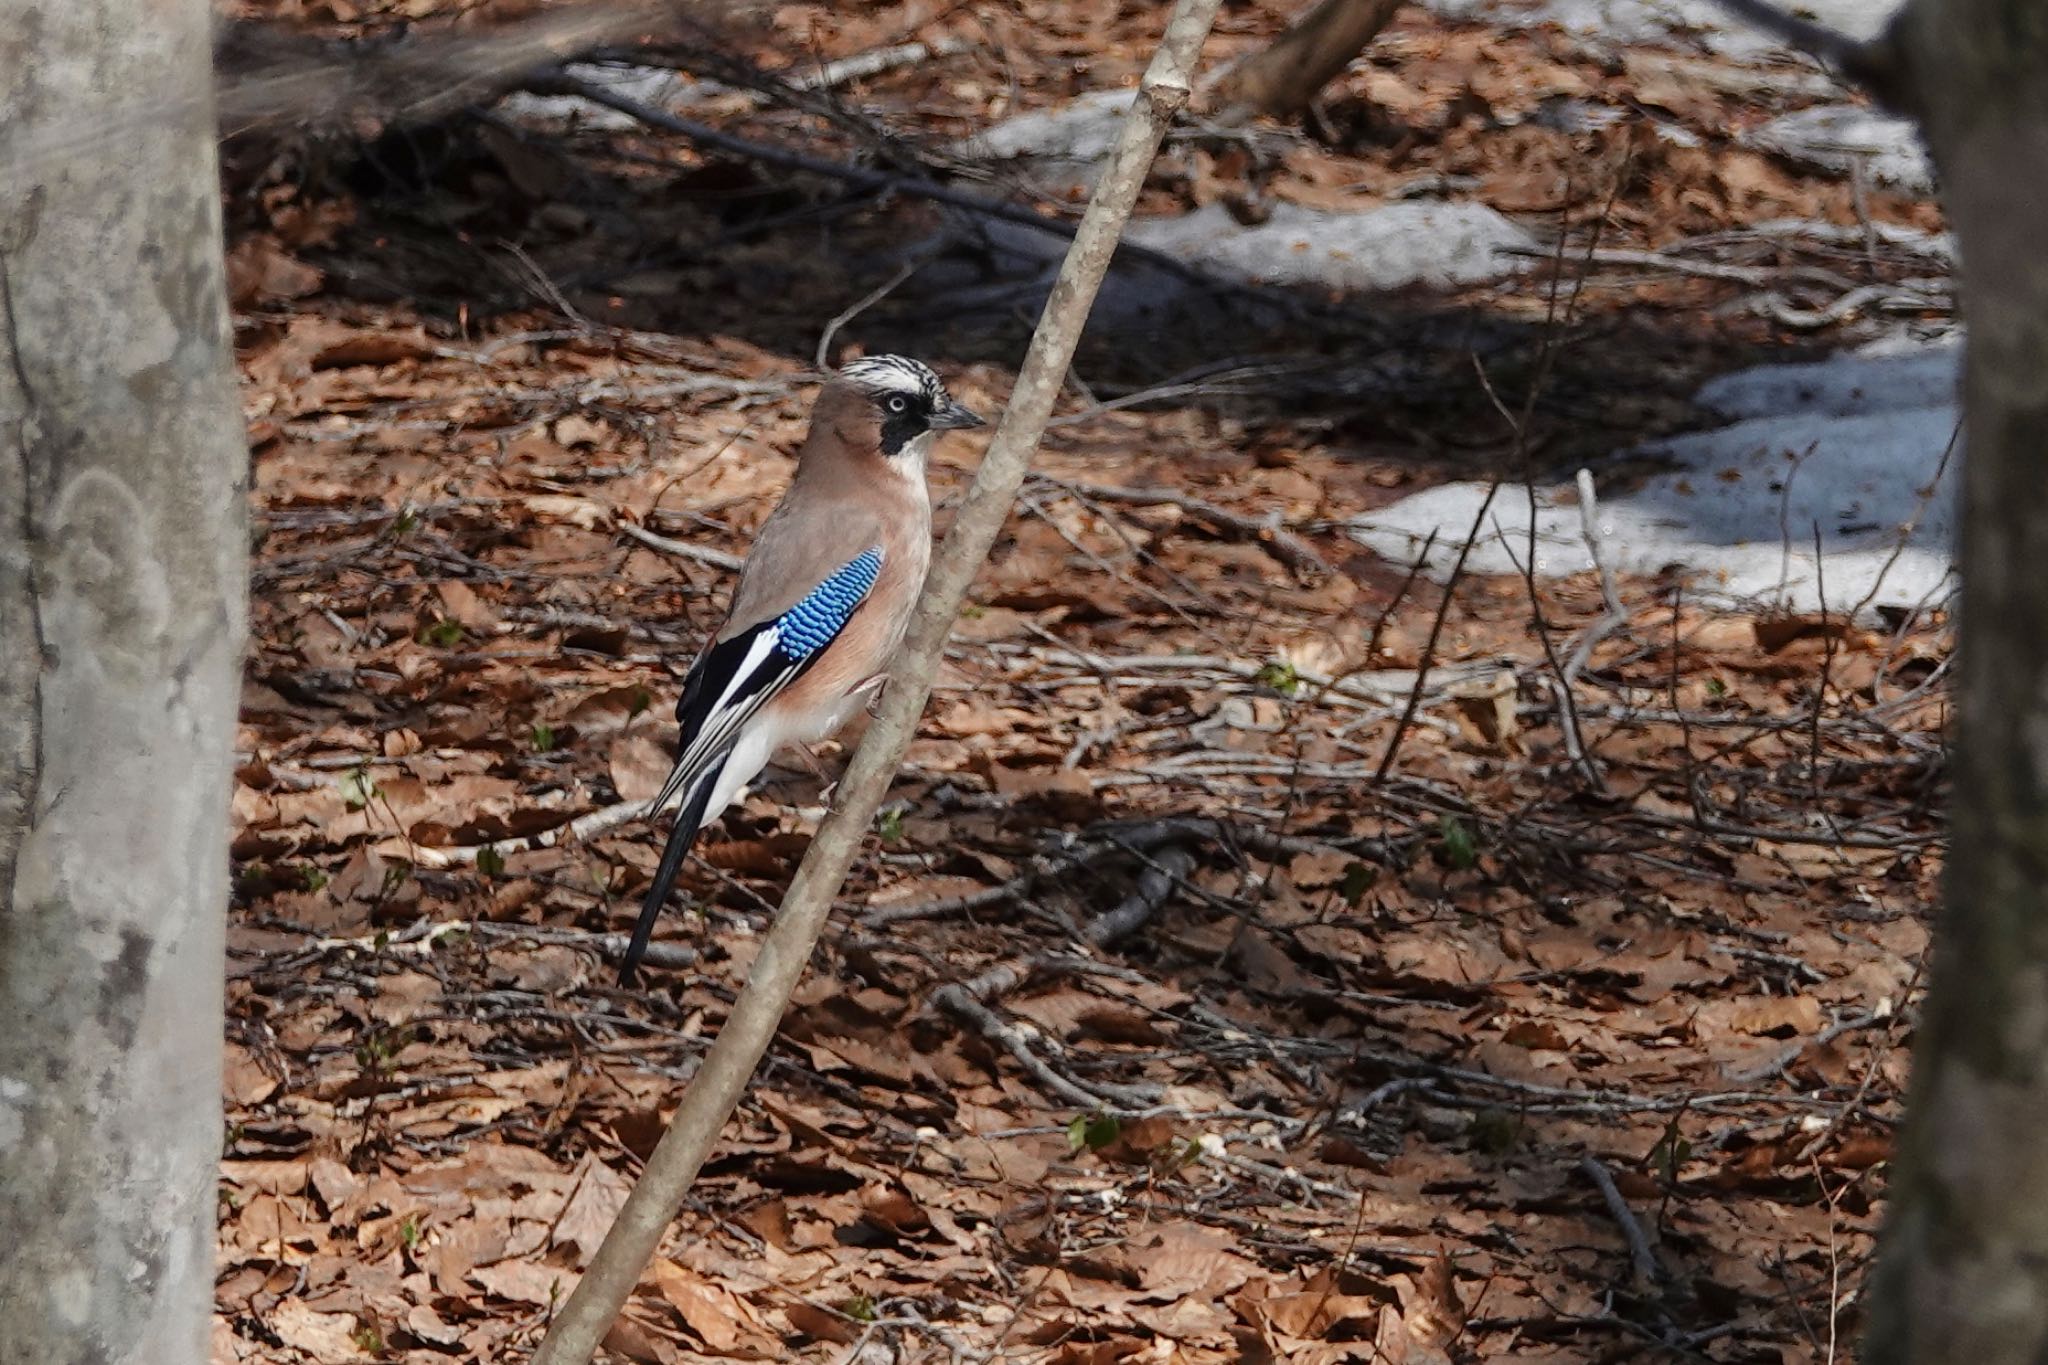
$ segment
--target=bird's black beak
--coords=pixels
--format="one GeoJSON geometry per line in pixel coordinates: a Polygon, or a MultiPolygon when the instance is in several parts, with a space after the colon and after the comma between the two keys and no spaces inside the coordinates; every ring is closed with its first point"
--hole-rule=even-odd
{"type": "Polygon", "coordinates": [[[985,426],[987,421],[957,402],[949,399],[946,403],[936,409],[929,418],[929,426],[934,430],[970,429],[985,426]]]}

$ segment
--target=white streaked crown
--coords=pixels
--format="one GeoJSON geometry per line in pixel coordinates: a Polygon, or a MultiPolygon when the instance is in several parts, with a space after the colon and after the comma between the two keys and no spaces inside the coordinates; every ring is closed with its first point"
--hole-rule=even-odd
{"type": "Polygon", "coordinates": [[[840,374],[856,384],[871,397],[878,398],[891,393],[900,393],[921,397],[929,407],[948,401],[948,395],[938,375],[922,362],[908,357],[893,355],[879,355],[852,360],[842,367],[840,374]]]}

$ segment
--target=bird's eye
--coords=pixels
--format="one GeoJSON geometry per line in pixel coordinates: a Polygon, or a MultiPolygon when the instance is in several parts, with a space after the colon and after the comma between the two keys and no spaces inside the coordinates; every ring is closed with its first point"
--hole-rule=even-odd
{"type": "Polygon", "coordinates": [[[889,398],[886,404],[887,409],[892,413],[901,414],[907,412],[909,407],[908,399],[900,394],[889,398]]]}

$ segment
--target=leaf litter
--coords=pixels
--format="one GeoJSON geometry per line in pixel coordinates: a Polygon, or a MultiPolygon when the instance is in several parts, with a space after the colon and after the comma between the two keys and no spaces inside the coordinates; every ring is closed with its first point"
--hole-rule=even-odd
{"type": "MultiPolygon", "coordinates": [[[[1600,579],[1467,575],[1446,587],[1352,543],[1345,527],[1407,491],[1477,472],[1510,480],[1698,421],[1685,399],[1706,373],[1798,349],[1727,277],[1572,268],[1570,246],[1517,282],[1414,294],[1332,348],[1370,351],[1386,384],[1361,400],[1293,357],[1253,385],[1178,381],[1186,336],[1141,353],[1098,341],[949,653],[926,724],[766,1065],[605,1349],[627,1361],[1000,1358],[1036,1361],[1610,1359],[1817,1360],[1852,1335],[1900,1101],[1938,871],[1948,623],[1937,606],[1847,627],[1847,603],[1797,618],[1703,606],[1655,572],[1600,579]],[[1547,271],[1578,297],[1565,326],[1544,322],[1547,271]],[[1473,371],[1515,405],[1547,373],[1517,431],[1473,371]]],[[[610,975],[658,851],[646,822],[617,818],[660,780],[680,674],[731,590],[729,569],[789,474],[817,327],[868,290],[746,216],[772,183],[615,130],[544,145],[544,156],[662,158],[684,193],[633,180],[668,247],[538,209],[504,166],[445,177],[434,222],[502,212],[532,271],[474,238],[450,267],[448,240],[371,193],[272,188],[231,244],[257,537],[252,645],[239,743],[216,1357],[224,1361],[517,1360],[574,1285],[726,1013],[853,736],[780,764],[707,840],[659,937],[647,990],[618,992],[610,975]]],[[[1430,192],[1648,252],[1720,234],[1795,270],[1814,249],[1763,226],[1787,218],[1936,230],[1933,207],[1724,140],[1646,137],[1639,118],[1575,132],[1542,121],[1547,100],[1641,101],[1685,129],[1762,123],[1802,97],[1631,60],[1618,75],[1558,32],[1404,15],[1272,157],[1193,140],[1162,163],[1147,197],[1155,216],[1261,190],[1318,211],[1430,192]]],[[[1151,10],[1020,1],[935,21],[906,7],[782,7],[775,24],[830,58],[916,34],[983,50],[865,79],[844,107],[955,137],[1135,73],[1156,34],[1151,10]]],[[[992,328],[903,293],[849,328],[864,346],[925,348],[979,407],[998,407],[1025,320],[992,328]]],[[[934,222],[915,207],[797,202],[778,212],[826,212],[854,262],[934,222]]],[[[1227,10],[1217,54],[1249,49],[1278,29],[1284,6],[1227,10]]],[[[941,450],[932,472],[942,520],[976,458],[973,438],[941,450]]],[[[734,115],[787,138],[844,135],[785,108],[734,115]]],[[[275,15],[374,31],[382,10],[288,5],[275,15]]],[[[1860,248],[1830,268],[1898,272],[1860,248]]]]}

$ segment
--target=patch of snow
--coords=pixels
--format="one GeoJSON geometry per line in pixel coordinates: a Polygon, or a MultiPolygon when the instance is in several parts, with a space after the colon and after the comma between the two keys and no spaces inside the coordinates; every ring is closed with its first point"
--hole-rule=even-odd
{"type": "Polygon", "coordinates": [[[1314,284],[1347,291],[1376,292],[1420,284],[1451,287],[1498,279],[1518,268],[1512,250],[1535,250],[1535,238],[1484,204],[1407,201],[1357,213],[1339,213],[1286,204],[1277,205],[1266,222],[1249,226],[1238,223],[1223,206],[1212,204],[1180,217],[1146,220],[1130,227],[1126,238],[1221,275],[1263,284],[1314,284]]]}
{"type": "Polygon", "coordinates": [[[1030,158],[1091,164],[1107,156],[1116,141],[1120,120],[1135,96],[1128,88],[1086,92],[1056,108],[1026,111],[1001,121],[968,140],[965,149],[976,155],[1004,158],[1030,158]]]}
{"type": "MultiPolygon", "coordinates": [[[[1505,3],[1501,0],[1425,0],[1425,7],[1440,17],[1463,22],[1486,22],[1513,29],[1551,24],[1604,46],[1655,45],[1692,48],[1730,57],[1758,57],[1786,51],[1777,41],[1725,11],[1713,0],[1536,0],[1532,3],[1505,3]]],[[[1858,39],[1877,36],[1900,7],[1903,0],[1804,0],[1794,8],[1802,15],[1858,39]]]]}
{"type": "MultiPolygon", "coordinates": [[[[1281,286],[1307,284],[1329,289],[1371,293],[1424,284],[1451,287],[1503,278],[1526,264],[1509,249],[1533,250],[1535,239],[1485,205],[1406,201],[1354,214],[1339,214],[1281,204],[1263,225],[1241,226],[1222,206],[1212,205],[1178,217],[1145,220],[1128,228],[1126,238],[1220,279],[1281,286]]],[[[1011,309],[1047,291],[1067,245],[1062,238],[993,219],[978,226],[976,258],[929,257],[940,238],[906,243],[895,260],[921,260],[918,285],[953,310],[1011,309]]],[[[1201,287],[1157,263],[1129,253],[1104,280],[1091,315],[1092,327],[1232,326],[1232,314],[1212,289],[1201,287]]]]}
{"type": "Polygon", "coordinates": [[[960,144],[959,151],[971,158],[1006,162],[1043,193],[1059,196],[1091,191],[1119,134],[1121,120],[1135,96],[1128,88],[1086,92],[1055,108],[1025,111],[998,122],[960,144]]]}
{"type": "Polygon", "coordinates": [[[1846,176],[1860,163],[1872,179],[1913,193],[1930,194],[1934,187],[1932,168],[1915,121],[1851,105],[1822,105],[1784,114],[1753,130],[1742,139],[1750,145],[1846,176]]]}
{"type": "MultiPolygon", "coordinates": [[[[1674,466],[1631,489],[1599,498],[1596,530],[1602,562],[1617,572],[1651,573],[1675,566],[1687,574],[1688,591],[1715,602],[1807,611],[1855,606],[1915,606],[1939,599],[1952,585],[1954,514],[1957,346],[1948,343],[1875,355],[1842,355],[1817,364],[1760,367],[1713,380],[1697,396],[1702,405],[1738,420],[1718,429],[1678,437],[1632,453],[1666,455],[1674,466]]],[[[1547,578],[1594,568],[1573,487],[1538,488],[1534,503],[1521,487],[1504,486],[1494,498],[1466,566],[1473,573],[1520,573],[1534,525],[1536,571],[1547,578]]],[[[1436,577],[1447,573],[1486,495],[1487,484],[1459,483],[1428,490],[1353,522],[1353,536],[1380,554],[1411,563],[1434,531],[1427,567],[1436,577]]]]}
{"type": "Polygon", "coordinates": [[[1952,342],[1930,346],[1902,341],[1886,344],[1883,354],[1870,347],[1815,363],[1761,366],[1716,377],[1701,387],[1694,401],[1718,414],[1731,418],[1808,416],[1841,417],[1952,406],[1958,381],[1959,348],[1952,342]]]}

